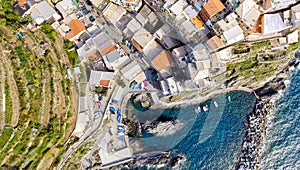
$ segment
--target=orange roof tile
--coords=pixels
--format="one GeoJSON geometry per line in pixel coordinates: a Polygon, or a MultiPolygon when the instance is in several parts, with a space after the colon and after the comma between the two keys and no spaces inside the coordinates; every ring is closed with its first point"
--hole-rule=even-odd
{"type": "Polygon", "coordinates": [[[250,29],[251,34],[252,33],[261,33],[261,32],[262,28],[261,30],[262,22],[261,24],[262,20],[261,18],[263,17],[259,17],[259,18],[251,31],[250,29]]]}
{"type": "Polygon", "coordinates": [[[264,31],[263,33],[264,29],[264,14],[261,18],[261,32],[263,35],[264,31]]]}
{"type": "Polygon", "coordinates": [[[136,0],[124,0],[127,2],[134,2],[136,0]]]}
{"type": "Polygon", "coordinates": [[[174,62],[174,61],[171,56],[170,56],[166,50],[164,50],[156,56],[152,61],[151,63],[152,63],[155,68],[159,71],[160,71],[167,68],[167,67],[171,66],[174,62]]]}
{"type": "Polygon", "coordinates": [[[201,20],[196,16],[192,18],[192,21],[197,28],[199,29],[203,27],[203,24],[201,20]]]}
{"type": "Polygon", "coordinates": [[[203,7],[203,8],[206,12],[209,18],[225,9],[225,7],[221,1],[219,0],[209,0],[203,7]]]}
{"type": "Polygon", "coordinates": [[[133,39],[132,38],[132,43],[135,48],[137,48],[141,53],[143,49],[139,43],[133,39]]]}
{"type": "Polygon", "coordinates": [[[265,0],[264,2],[264,6],[263,6],[265,10],[267,10],[272,7],[271,0],[265,0]]]}
{"type": "Polygon", "coordinates": [[[100,85],[103,86],[108,87],[110,83],[110,80],[100,80],[100,85]]]}
{"type": "Polygon", "coordinates": [[[205,9],[202,9],[199,14],[201,18],[204,22],[207,22],[209,19],[207,12],[206,13],[205,9]]]}
{"type": "Polygon", "coordinates": [[[69,24],[70,30],[71,28],[71,33],[67,34],[66,33],[66,38],[70,39],[71,38],[75,36],[81,32],[85,30],[85,27],[83,23],[78,19],[76,19],[72,20],[69,24]]]}
{"type": "Polygon", "coordinates": [[[104,49],[100,51],[101,56],[103,56],[109,53],[114,51],[115,49],[116,51],[116,46],[112,44],[110,45],[104,49]]]}
{"type": "Polygon", "coordinates": [[[207,41],[207,44],[213,48],[213,49],[217,49],[223,47],[224,45],[224,44],[219,37],[215,35],[216,36],[214,36],[207,41]]]}
{"type": "Polygon", "coordinates": [[[18,0],[18,2],[20,6],[24,6],[27,2],[29,0],[18,0]]]}

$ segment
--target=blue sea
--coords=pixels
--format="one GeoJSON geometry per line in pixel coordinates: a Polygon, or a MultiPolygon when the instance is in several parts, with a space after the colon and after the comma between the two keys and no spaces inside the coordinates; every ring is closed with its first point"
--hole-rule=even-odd
{"type": "MultiPolygon", "coordinates": [[[[251,112],[254,106],[255,98],[252,94],[240,91],[235,91],[209,100],[203,103],[186,107],[163,110],[148,110],[146,111],[135,109],[134,113],[141,122],[148,120],[158,119],[164,121],[170,120],[175,118],[184,123],[183,127],[175,133],[171,135],[161,137],[157,137],[144,133],[144,138],[139,138],[140,141],[144,143],[145,150],[170,150],[174,153],[181,153],[187,156],[187,160],[184,169],[214,169],[219,170],[230,169],[234,169],[236,160],[240,154],[242,141],[243,140],[246,120],[248,113],[251,112]],[[206,112],[202,108],[207,105],[210,111],[206,112]]],[[[295,169],[299,169],[300,157],[300,129],[299,125],[300,121],[299,117],[300,109],[300,72],[296,72],[292,77],[290,86],[284,94],[282,98],[277,101],[277,109],[272,120],[273,124],[269,131],[269,135],[267,140],[266,151],[262,158],[262,169],[295,169]]]]}
{"type": "Polygon", "coordinates": [[[282,97],[276,102],[276,110],[271,120],[271,125],[267,138],[267,143],[265,148],[265,152],[262,157],[261,162],[261,169],[265,170],[274,169],[300,169],[300,71],[293,73],[291,78],[291,82],[288,88],[284,93],[282,97]]]}

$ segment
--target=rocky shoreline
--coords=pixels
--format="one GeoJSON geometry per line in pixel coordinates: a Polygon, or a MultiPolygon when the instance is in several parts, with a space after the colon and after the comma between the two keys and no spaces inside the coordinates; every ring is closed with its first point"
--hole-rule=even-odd
{"type": "Polygon", "coordinates": [[[246,125],[245,136],[242,145],[242,151],[241,155],[240,155],[237,163],[235,169],[252,169],[258,169],[259,167],[260,157],[262,154],[263,140],[264,142],[267,126],[268,118],[274,108],[274,104],[271,102],[270,98],[265,98],[263,99],[258,99],[258,100],[253,110],[248,116],[247,122],[246,125]]]}
{"type": "Polygon", "coordinates": [[[178,120],[172,120],[164,122],[158,121],[154,120],[156,121],[146,121],[142,126],[142,127],[146,132],[155,136],[167,136],[173,134],[180,129],[184,124],[178,120]]]}
{"type": "Polygon", "coordinates": [[[137,167],[141,168],[152,169],[179,169],[184,166],[185,160],[186,162],[186,158],[183,154],[179,154],[175,156],[171,154],[171,150],[166,152],[151,152],[140,154],[137,155],[132,158],[132,160],[128,162],[114,167],[116,169],[137,169],[137,167]]]}
{"type": "Polygon", "coordinates": [[[259,169],[260,165],[260,159],[263,153],[264,143],[266,139],[266,134],[268,129],[268,125],[270,122],[270,117],[275,107],[274,100],[278,99],[278,95],[284,90],[285,90],[288,84],[287,81],[290,76],[290,72],[294,70],[298,67],[300,62],[294,58],[289,62],[289,66],[276,75],[276,77],[262,87],[258,88],[253,93],[259,97],[256,102],[256,104],[252,112],[248,115],[247,120],[245,134],[244,139],[242,145],[242,152],[239,157],[235,166],[235,169],[240,170],[248,170],[259,169]]]}
{"type": "MultiPolygon", "coordinates": [[[[235,165],[235,169],[248,169],[250,170],[259,168],[260,158],[263,153],[263,144],[266,137],[267,127],[268,129],[269,118],[272,113],[274,109],[274,98],[285,89],[286,89],[287,85],[286,81],[288,80],[290,75],[290,71],[294,69],[299,66],[299,61],[294,57],[289,63],[285,69],[275,75],[274,78],[267,82],[261,87],[254,90],[248,88],[242,87],[237,88],[235,87],[229,87],[225,89],[214,92],[204,97],[200,97],[197,103],[207,100],[212,97],[232,91],[239,90],[250,92],[253,92],[258,98],[252,112],[247,116],[247,120],[245,134],[243,142],[241,147],[242,152],[239,156],[237,160],[235,165]]],[[[148,154],[150,153],[141,154],[144,156],[136,156],[131,162],[118,166],[121,168],[129,168],[129,169],[138,167],[143,166],[155,168],[161,168],[172,167],[179,170],[179,166],[187,159],[183,155],[171,156],[171,151],[168,152],[158,152],[155,154],[148,154]]],[[[172,103],[162,103],[157,106],[160,108],[165,108],[178,107],[186,105],[184,102],[176,102],[172,103]]],[[[143,96],[135,101],[141,104],[147,100],[147,96],[143,96]]],[[[146,106],[145,108],[149,108],[147,101],[146,106]]],[[[138,123],[140,128],[142,125],[138,123]]]]}

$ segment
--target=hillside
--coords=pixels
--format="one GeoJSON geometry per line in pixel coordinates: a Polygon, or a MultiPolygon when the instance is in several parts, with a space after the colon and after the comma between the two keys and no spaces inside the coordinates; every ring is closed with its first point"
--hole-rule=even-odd
{"type": "MultiPolygon", "coordinates": [[[[12,7],[12,1],[6,0],[0,3],[0,57],[0,72],[1,76],[0,87],[1,94],[0,101],[0,167],[16,167],[19,169],[46,169],[49,167],[54,167],[59,161],[62,154],[69,145],[64,145],[68,140],[75,125],[77,106],[77,86],[74,80],[67,77],[67,68],[72,69],[73,65],[77,62],[74,58],[76,55],[75,51],[71,52],[66,51],[74,46],[73,44],[58,37],[49,25],[43,25],[42,28],[32,31],[27,30],[26,27],[30,21],[29,17],[22,19],[15,13],[12,7]],[[70,64],[69,57],[72,60],[70,64]]],[[[69,143],[76,139],[72,138],[69,143]]]]}

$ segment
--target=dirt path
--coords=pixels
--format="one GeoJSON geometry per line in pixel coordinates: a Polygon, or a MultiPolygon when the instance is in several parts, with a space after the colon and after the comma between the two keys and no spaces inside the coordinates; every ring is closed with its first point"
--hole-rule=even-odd
{"type": "Polygon", "coordinates": [[[42,89],[43,94],[42,98],[43,98],[42,104],[42,108],[43,108],[41,111],[40,120],[41,124],[45,127],[48,127],[49,122],[50,118],[51,100],[50,80],[51,80],[50,73],[51,72],[47,69],[48,70],[44,70],[43,73],[44,80],[42,84],[43,88],[42,89]]]}
{"type": "MultiPolygon", "coordinates": [[[[5,92],[5,76],[4,67],[2,62],[0,62],[0,73],[1,71],[0,77],[1,75],[0,80],[1,78],[0,85],[0,100],[1,98],[0,103],[0,127],[4,127],[5,123],[5,96],[4,98],[5,92]]],[[[0,133],[2,130],[4,129],[0,129],[0,133]]]]}
{"type": "MultiPolygon", "coordinates": [[[[14,78],[14,74],[13,69],[10,62],[11,61],[6,58],[6,55],[3,55],[2,60],[3,58],[4,68],[5,66],[7,73],[7,77],[6,75],[7,80],[10,90],[10,95],[12,103],[12,111],[11,120],[11,124],[13,127],[17,126],[20,114],[20,107],[19,96],[17,86],[14,78]]],[[[10,96],[5,96],[8,97],[10,96]]]]}
{"type": "Polygon", "coordinates": [[[53,160],[54,162],[55,154],[56,156],[59,152],[59,149],[58,148],[54,148],[52,147],[50,151],[50,155],[43,157],[43,158],[40,162],[37,168],[37,170],[42,170],[49,169],[52,164],[53,160]]]}

